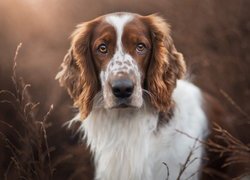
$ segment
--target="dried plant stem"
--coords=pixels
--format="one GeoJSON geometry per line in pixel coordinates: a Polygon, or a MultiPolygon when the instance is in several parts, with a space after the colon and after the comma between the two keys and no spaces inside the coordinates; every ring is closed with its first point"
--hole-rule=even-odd
{"type": "Polygon", "coordinates": [[[198,159],[197,157],[196,159],[196,157],[192,159],[193,154],[194,152],[197,148],[197,140],[198,142],[197,138],[194,142],[194,143],[191,149],[190,150],[190,151],[183,165],[182,164],[178,175],[178,176],[176,180],[180,180],[181,178],[181,177],[185,171],[194,161],[198,159]]]}
{"type": "Polygon", "coordinates": [[[163,163],[165,166],[167,170],[167,175],[166,180],[170,180],[169,179],[170,174],[168,165],[164,162],[163,163]]]}
{"type": "Polygon", "coordinates": [[[5,140],[6,148],[8,148],[11,153],[10,162],[4,176],[7,180],[10,170],[14,168],[18,174],[18,178],[21,179],[33,180],[34,179],[53,179],[54,168],[52,167],[50,151],[46,129],[48,125],[47,126],[48,117],[53,109],[53,105],[51,105],[50,109],[43,118],[38,118],[34,112],[34,110],[38,105],[40,103],[33,103],[30,95],[28,92],[28,88],[32,85],[26,84],[22,78],[17,79],[16,69],[17,67],[17,58],[22,44],[20,43],[17,48],[14,58],[12,79],[15,89],[14,93],[7,90],[1,90],[0,95],[4,94],[9,96],[13,99],[9,100],[2,100],[1,103],[8,103],[15,107],[16,112],[18,116],[17,120],[22,126],[22,128],[17,128],[5,122],[0,121],[4,125],[14,132],[17,136],[18,143],[13,143],[6,135],[1,132],[0,133],[4,140],[5,140]]]}
{"type": "Polygon", "coordinates": [[[221,89],[219,90],[222,95],[229,101],[231,105],[237,109],[241,114],[249,120],[250,120],[250,116],[235,102],[224,90],[221,89]]]}

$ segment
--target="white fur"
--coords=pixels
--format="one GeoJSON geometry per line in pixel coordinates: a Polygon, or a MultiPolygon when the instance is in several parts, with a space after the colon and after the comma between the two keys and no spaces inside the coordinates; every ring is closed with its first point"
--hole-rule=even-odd
{"type": "MultiPolygon", "coordinates": [[[[93,109],[87,118],[83,122],[80,129],[84,132],[88,144],[94,156],[96,171],[95,179],[106,180],[165,180],[167,177],[167,169],[163,163],[164,161],[169,169],[169,179],[172,180],[176,179],[182,166],[185,162],[190,152],[193,152],[191,160],[197,158],[194,162],[189,165],[182,175],[180,179],[186,179],[194,173],[198,172],[200,168],[201,159],[203,148],[201,144],[193,139],[179,132],[180,131],[196,138],[202,139],[207,133],[207,124],[206,117],[202,108],[202,96],[200,90],[189,82],[179,80],[175,89],[172,97],[175,103],[174,115],[169,123],[157,130],[158,113],[147,104],[139,109],[113,109],[109,110],[103,109],[93,109]]],[[[198,173],[191,178],[192,179],[198,179],[198,173]]],[[[74,119],[79,121],[79,115],[74,119]]]]}

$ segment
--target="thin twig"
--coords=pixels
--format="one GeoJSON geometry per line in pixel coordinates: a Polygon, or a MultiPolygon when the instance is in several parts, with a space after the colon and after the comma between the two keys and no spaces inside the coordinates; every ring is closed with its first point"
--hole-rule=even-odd
{"type": "Polygon", "coordinates": [[[221,89],[219,90],[222,95],[237,109],[240,113],[248,119],[250,120],[250,116],[235,102],[224,90],[221,89]]]}
{"type": "Polygon", "coordinates": [[[191,158],[193,155],[194,151],[196,148],[196,146],[197,140],[196,140],[193,145],[192,148],[191,148],[189,153],[183,165],[182,164],[178,175],[178,176],[176,180],[180,180],[181,178],[181,177],[185,171],[190,165],[191,163],[190,164],[191,160],[193,163],[194,161],[193,162],[191,158]]]}
{"type": "Polygon", "coordinates": [[[165,166],[167,170],[167,175],[166,180],[169,180],[170,172],[169,173],[169,168],[167,164],[168,163],[162,162],[165,166]]]}

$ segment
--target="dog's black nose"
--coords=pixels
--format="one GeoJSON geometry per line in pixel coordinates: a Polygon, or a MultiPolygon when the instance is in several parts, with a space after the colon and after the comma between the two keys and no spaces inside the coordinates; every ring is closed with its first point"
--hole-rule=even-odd
{"type": "Polygon", "coordinates": [[[114,95],[118,98],[127,98],[131,96],[133,92],[134,86],[133,82],[131,80],[127,79],[120,79],[118,80],[114,80],[111,84],[112,91],[114,95]]]}

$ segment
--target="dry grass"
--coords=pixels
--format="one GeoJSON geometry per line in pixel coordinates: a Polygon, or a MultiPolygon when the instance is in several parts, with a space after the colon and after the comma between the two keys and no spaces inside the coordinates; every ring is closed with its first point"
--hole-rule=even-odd
{"type": "Polygon", "coordinates": [[[250,173],[250,144],[245,144],[238,139],[233,136],[227,131],[219,126],[218,124],[214,124],[214,130],[216,133],[216,135],[213,140],[210,139],[206,142],[205,143],[208,148],[210,152],[215,153],[215,154],[221,156],[219,157],[224,157],[224,162],[221,167],[225,169],[227,169],[228,172],[232,171],[236,171],[240,172],[235,176],[231,177],[224,173],[221,173],[219,170],[217,171],[213,169],[205,169],[204,171],[212,177],[215,176],[219,177],[222,179],[232,179],[236,180],[240,179],[244,177],[248,177],[249,179],[250,173]]]}
{"type": "MultiPolygon", "coordinates": [[[[237,171],[236,167],[242,168],[238,171],[241,172],[234,177],[233,178],[223,171],[215,169],[205,167],[202,172],[212,177],[216,177],[222,179],[232,179],[236,180],[240,179],[244,177],[250,177],[250,144],[246,144],[242,142],[229,133],[228,131],[224,129],[218,124],[214,123],[213,126],[213,130],[215,134],[214,138],[210,138],[206,141],[195,138],[184,132],[177,130],[176,131],[188,137],[189,138],[193,139],[206,146],[208,152],[216,156],[223,158],[223,163],[221,166],[222,169],[227,167],[228,174],[230,170],[232,171],[237,171]]],[[[179,176],[182,174],[182,169],[187,169],[191,162],[195,160],[195,158],[190,162],[190,158],[194,150],[193,148],[187,158],[186,162],[181,169],[179,176]]],[[[205,156],[204,155],[203,160],[209,163],[210,159],[205,156]]]]}
{"type": "Polygon", "coordinates": [[[19,122],[22,126],[22,130],[20,131],[13,126],[1,120],[1,123],[9,127],[17,136],[17,143],[13,143],[5,134],[1,133],[2,138],[5,142],[6,147],[11,153],[10,161],[6,170],[4,174],[4,178],[8,179],[10,171],[14,170],[17,175],[22,179],[26,179],[30,180],[37,179],[51,179],[53,175],[54,170],[51,164],[50,152],[54,149],[49,147],[47,139],[47,134],[46,130],[49,124],[47,121],[49,115],[53,108],[53,105],[48,112],[42,120],[36,119],[35,109],[38,107],[39,103],[35,103],[31,101],[31,98],[28,92],[29,84],[25,84],[22,78],[18,79],[16,73],[17,61],[17,57],[22,44],[18,45],[15,55],[14,60],[12,80],[15,90],[15,92],[4,90],[0,91],[0,94],[5,94],[11,97],[11,100],[2,100],[1,103],[7,103],[13,106],[17,113],[19,117],[19,122]]]}
{"type": "MultiPolygon", "coordinates": [[[[32,86],[25,83],[24,80],[16,75],[17,61],[17,57],[22,44],[19,44],[14,57],[12,81],[14,86],[14,92],[7,90],[1,90],[0,95],[9,98],[0,100],[1,104],[6,104],[11,106],[17,114],[14,125],[4,121],[0,121],[1,125],[8,129],[8,133],[0,132],[1,138],[7,151],[9,152],[8,162],[4,169],[3,178],[6,179],[22,179],[31,180],[40,179],[44,180],[55,179],[61,179],[61,177],[68,177],[65,179],[92,179],[93,174],[93,170],[91,169],[90,158],[89,154],[83,152],[87,149],[83,147],[76,147],[73,143],[71,147],[63,147],[65,148],[63,152],[56,150],[57,143],[49,144],[49,142],[53,137],[48,137],[48,133],[47,131],[53,124],[48,119],[54,109],[52,104],[46,114],[40,118],[36,113],[36,109],[38,109],[39,103],[34,103],[27,89],[32,86]],[[88,161],[84,160],[85,154],[88,158],[88,161]],[[81,148],[83,150],[77,150],[81,148]],[[65,169],[67,169],[65,173],[65,169]]],[[[65,145],[59,139],[60,145],[65,145]]]]}

